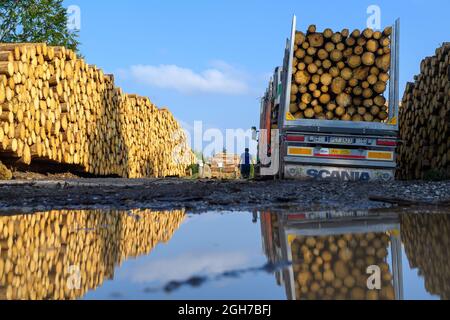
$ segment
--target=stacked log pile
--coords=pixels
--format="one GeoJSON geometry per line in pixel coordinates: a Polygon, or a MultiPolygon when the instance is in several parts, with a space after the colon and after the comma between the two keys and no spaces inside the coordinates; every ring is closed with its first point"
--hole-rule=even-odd
{"type": "Polygon", "coordinates": [[[382,32],[370,29],[349,31],[345,29],[340,32],[334,32],[330,28],[318,33],[315,25],[311,25],[306,34],[302,32],[297,32],[295,37],[290,112],[294,119],[319,119],[353,121],[384,122],[388,120],[388,111],[386,99],[384,96],[390,76],[391,42],[392,27],[387,28],[382,32]]]}
{"type": "Polygon", "coordinates": [[[298,300],[315,300],[319,299],[332,300],[395,300],[395,295],[392,281],[393,277],[388,263],[386,263],[390,239],[388,235],[383,233],[368,233],[366,234],[348,234],[332,236],[300,236],[295,238],[291,246],[293,262],[296,296],[298,300]],[[376,265],[381,268],[382,286],[381,290],[369,290],[367,286],[368,275],[366,273],[367,266],[376,265]]]}
{"type": "Polygon", "coordinates": [[[73,52],[62,47],[51,47],[44,44],[0,44],[0,159],[15,158],[25,164],[30,164],[34,159],[81,167],[86,172],[97,175],[116,175],[132,178],[156,176],[184,176],[187,168],[192,162],[194,158],[181,127],[168,110],[157,108],[148,98],[124,94],[120,88],[115,87],[113,75],[104,75],[102,70],[87,63],[73,52]]]}
{"type": "Polygon", "coordinates": [[[435,56],[425,58],[421,64],[421,73],[415,77],[415,82],[407,84],[400,110],[400,136],[402,143],[398,150],[399,156],[399,162],[398,179],[424,179],[431,170],[445,178],[450,178],[450,47],[450,43],[446,43],[441,47],[437,49],[435,56]]]}
{"type": "Polygon", "coordinates": [[[223,153],[219,153],[214,156],[211,160],[211,172],[212,178],[221,179],[240,179],[240,171],[239,167],[240,159],[239,155],[223,153]]]}
{"type": "Polygon", "coordinates": [[[133,210],[125,212],[113,211],[109,212],[99,211],[54,211],[27,215],[0,217],[0,299],[75,299],[83,296],[90,290],[97,288],[106,280],[114,278],[114,269],[126,259],[148,254],[159,242],[167,242],[179,227],[185,216],[184,211],[157,212],[133,210]]]}
{"type": "Polygon", "coordinates": [[[437,295],[444,300],[450,299],[450,268],[448,263],[450,256],[450,216],[446,214],[406,214],[401,217],[401,235],[407,257],[411,268],[417,268],[420,275],[425,279],[425,288],[430,294],[437,295]]]}

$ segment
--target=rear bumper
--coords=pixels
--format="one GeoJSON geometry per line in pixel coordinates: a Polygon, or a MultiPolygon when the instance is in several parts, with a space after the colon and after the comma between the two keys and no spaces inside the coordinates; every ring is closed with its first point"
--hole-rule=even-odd
{"type": "Polygon", "coordinates": [[[292,157],[286,156],[285,161],[286,165],[306,165],[327,166],[334,167],[334,166],[354,168],[360,168],[383,169],[387,169],[391,170],[396,169],[396,161],[381,161],[359,160],[333,159],[319,158],[296,157],[292,157]]]}
{"type": "Polygon", "coordinates": [[[307,180],[328,181],[352,181],[356,182],[391,181],[395,180],[395,168],[362,168],[339,166],[329,166],[309,164],[294,163],[287,163],[284,167],[284,175],[285,179],[307,180]]]}

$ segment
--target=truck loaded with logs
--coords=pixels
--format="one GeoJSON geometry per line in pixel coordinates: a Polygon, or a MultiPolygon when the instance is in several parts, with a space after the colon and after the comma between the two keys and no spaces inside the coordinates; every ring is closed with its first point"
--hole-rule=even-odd
{"type": "MultiPolygon", "coordinates": [[[[399,105],[399,20],[382,31],[375,31],[371,29],[335,32],[330,29],[319,32],[315,25],[311,25],[305,33],[296,30],[296,18],[294,15],[291,37],[287,42],[283,66],[277,67],[261,102],[261,112],[259,136],[257,173],[262,177],[289,179],[304,179],[354,181],[394,180],[396,165],[396,150],[399,127],[398,121],[399,105]]],[[[253,127],[255,140],[257,131],[253,127]]]]}

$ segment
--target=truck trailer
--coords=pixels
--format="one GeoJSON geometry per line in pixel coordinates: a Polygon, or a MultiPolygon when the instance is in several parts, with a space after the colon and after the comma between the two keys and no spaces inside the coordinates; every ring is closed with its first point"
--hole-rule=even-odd
{"type": "Polygon", "coordinates": [[[254,132],[254,138],[258,140],[258,159],[256,173],[260,178],[291,179],[301,179],[351,181],[387,181],[395,179],[396,161],[396,149],[398,142],[399,126],[398,122],[399,104],[399,43],[400,21],[396,20],[392,28],[390,51],[390,64],[387,103],[387,119],[381,122],[353,121],[317,119],[295,119],[289,111],[291,100],[293,61],[295,52],[296,20],[294,15],[292,25],[291,36],[286,42],[283,65],[276,68],[261,102],[260,129],[253,128],[254,132]]]}

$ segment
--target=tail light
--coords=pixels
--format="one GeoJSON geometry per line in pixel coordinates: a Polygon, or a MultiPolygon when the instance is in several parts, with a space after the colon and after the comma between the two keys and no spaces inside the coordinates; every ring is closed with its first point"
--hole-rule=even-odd
{"type": "Polygon", "coordinates": [[[305,141],[305,137],[303,136],[287,136],[286,139],[286,141],[291,142],[303,142],[305,141]]]}
{"type": "Polygon", "coordinates": [[[292,221],[299,220],[305,220],[306,218],[306,214],[289,214],[288,216],[288,220],[292,221]]]}

